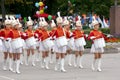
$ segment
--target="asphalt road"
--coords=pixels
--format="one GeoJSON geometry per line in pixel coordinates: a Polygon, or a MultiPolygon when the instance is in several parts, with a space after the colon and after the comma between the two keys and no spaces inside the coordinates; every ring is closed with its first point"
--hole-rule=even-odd
{"type": "Polygon", "coordinates": [[[54,71],[54,65],[56,64],[50,64],[50,70],[42,69],[40,66],[40,62],[36,62],[36,66],[34,67],[30,64],[29,66],[23,65],[25,64],[21,65],[20,71],[21,69],[21,74],[19,74],[13,73],[7,70],[8,71],[3,71],[2,69],[3,55],[1,52],[0,57],[0,80],[120,80],[120,53],[114,54],[103,54],[102,65],[102,72],[92,71],[91,69],[91,65],[93,58],[93,54],[85,54],[83,60],[83,64],[84,68],[82,69],[73,67],[73,66],[71,67],[67,65],[67,61],[68,61],[66,57],[66,61],[65,68],[67,71],[67,73],[65,73],[58,71],[54,71]]]}

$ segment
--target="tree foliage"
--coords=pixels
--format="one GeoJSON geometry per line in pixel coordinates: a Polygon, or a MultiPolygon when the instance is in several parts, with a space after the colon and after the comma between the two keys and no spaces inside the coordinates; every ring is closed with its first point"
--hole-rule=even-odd
{"type": "MultiPolygon", "coordinates": [[[[80,14],[87,13],[85,14],[91,13],[93,12],[98,14],[101,15],[106,16],[104,17],[109,17],[109,14],[110,8],[113,4],[114,6],[114,0],[47,0],[43,0],[48,7],[47,11],[46,9],[45,12],[50,14],[55,15],[57,11],[61,11],[62,15],[73,15],[75,13],[80,14]],[[71,4],[71,7],[68,3],[68,1],[71,1],[72,6],[71,4]]],[[[34,15],[37,10],[38,10],[35,6],[35,2],[43,1],[41,0],[5,0],[6,13],[9,14],[22,14],[22,16],[30,16],[34,15]]],[[[118,4],[120,4],[120,0],[118,0],[118,4]]]]}

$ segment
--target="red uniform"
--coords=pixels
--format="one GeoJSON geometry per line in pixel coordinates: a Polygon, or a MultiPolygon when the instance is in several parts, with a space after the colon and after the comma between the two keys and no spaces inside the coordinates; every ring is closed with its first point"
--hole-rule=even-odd
{"type": "Polygon", "coordinates": [[[74,40],[75,39],[79,39],[77,38],[85,37],[86,38],[84,34],[84,31],[80,30],[77,30],[77,29],[73,31],[74,40]]]}
{"type": "Polygon", "coordinates": [[[62,27],[57,27],[57,30],[56,28],[54,35],[53,33],[52,37],[55,36],[57,37],[55,38],[58,38],[64,36],[64,32],[62,27]]]}
{"type": "Polygon", "coordinates": [[[0,35],[2,38],[3,36],[5,40],[6,39],[9,38],[9,34],[11,30],[9,29],[4,29],[0,31],[0,35]]]}
{"type": "Polygon", "coordinates": [[[96,30],[92,30],[89,35],[88,37],[89,41],[93,35],[94,36],[96,37],[91,40],[102,38],[102,37],[106,39],[105,35],[100,31],[96,30]]]}

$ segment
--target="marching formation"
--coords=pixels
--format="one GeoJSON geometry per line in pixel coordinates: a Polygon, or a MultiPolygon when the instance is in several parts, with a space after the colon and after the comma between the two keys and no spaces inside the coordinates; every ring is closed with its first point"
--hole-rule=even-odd
{"type": "Polygon", "coordinates": [[[30,61],[32,65],[32,66],[36,66],[35,62],[37,57],[38,59],[40,55],[40,53],[42,54],[41,61],[41,68],[50,69],[49,64],[49,62],[53,62],[54,53],[55,55],[55,65],[54,70],[56,71],[60,70],[62,72],[66,72],[65,65],[65,57],[68,56],[68,65],[70,66],[74,65],[74,67],[76,67],[83,68],[82,61],[83,57],[84,47],[86,44],[86,39],[91,40],[92,40],[91,51],[94,55],[94,60],[91,66],[91,67],[93,71],[96,70],[95,64],[96,65],[97,63],[97,71],[102,71],[101,68],[101,61],[102,53],[104,52],[105,42],[105,38],[106,38],[102,32],[100,31],[99,30],[99,23],[93,18],[93,23],[92,21],[93,29],[88,36],[87,34],[84,34],[84,32],[82,29],[82,25],[79,17],[75,24],[75,28],[72,32],[70,29],[70,23],[67,19],[67,17],[64,17],[64,19],[61,17],[59,12],[58,11],[58,16],[56,19],[56,24],[53,19],[49,25],[45,19],[46,18],[41,17],[39,23],[39,27],[35,30],[33,30],[33,22],[31,18],[29,17],[28,16],[29,21],[27,21],[27,28],[24,32],[22,29],[22,24],[17,20],[13,17],[11,16],[8,18],[7,16],[4,23],[5,25],[4,29],[1,29],[0,32],[0,51],[3,52],[3,59],[4,57],[3,66],[3,70],[8,70],[15,73],[21,73],[20,70],[20,64],[23,64],[23,58],[25,57],[25,65],[30,65],[30,61]],[[27,58],[23,55],[25,54],[24,51],[26,51],[27,58]],[[51,28],[51,30],[48,30],[48,26],[52,27],[51,28]],[[30,59],[30,54],[32,58],[32,61],[28,60],[30,59]],[[74,60],[74,64],[70,63],[73,61],[71,60],[74,60]],[[37,53],[34,52],[37,50],[37,53]],[[6,63],[8,62],[9,64],[6,63]],[[74,55],[74,59],[73,57],[74,55]]]}

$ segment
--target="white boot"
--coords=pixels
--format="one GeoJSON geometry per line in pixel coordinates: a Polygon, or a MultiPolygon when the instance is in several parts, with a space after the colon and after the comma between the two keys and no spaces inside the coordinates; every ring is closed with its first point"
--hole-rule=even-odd
{"type": "Polygon", "coordinates": [[[36,66],[35,63],[35,54],[33,54],[32,57],[32,66],[36,66]]]}
{"type": "Polygon", "coordinates": [[[45,68],[48,69],[49,69],[48,64],[49,66],[49,57],[46,57],[45,60],[45,68]]]}
{"type": "Polygon", "coordinates": [[[61,63],[61,69],[59,69],[63,72],[67,72],[66,71],[64,68],[64,62],[65,62],[63,58],[62,57],[61,61],[60,65],[61,63]]]}
{"type": "Polygon", "coordinates": [[[17,60],[16,63],[16,73],[20,74],[20,69],[19,71],[20,65],[20,60],[17,60]]]}
{"type": "Polygon", "coordinates": [[[39,59],[40,56],[39,53],[36,53],[36,61],[40,61],[40,57],[39,59]]]}
{"type": "Polygon", "coordinates": [[[11,71],[15,73],[16,71],[16,63],[17,63],[14,59],[13,62],[13,71],[11,71]]]}
{"type": "Polygon", "coordinates": [[[78,57],[75,57],[74,62],[74,67],[78,67],[77,66],[78,57]]]}
{"type": "Polygon", "coordinates": [[[95,70],[95,66],[97,59],[94,59],[92,63],[92,66],[91,67],[93,71],[95,70]]]}
{"type": "Polygon", "coordinates": [[[25,64],[28,66],[29,64],[29,55],[28,57],[27,55],[25,64]]]}
{"type": "Polygon", "coordinates": [[[44,68],[45,66],[45,60],[46,59],[42,58],[41,63],[41,68],[44,68]]]}
{"type": "Polygon", "coordinates": [[[72,66],[71,62],[72,54],[67,55],[69,56],[68,59],[69,57],[68,61],[68,65],[71,66],[72,66]]]}
{"type": "Polygon", "coordinates": [[[21,54],[20,57],[20,64],[23,64],[23,54],[21,54]]]}
{"type": "Polygon", "coordinates": [[[82,60],[83,56],[80,56],[79,59],[79,67],[82,68],[83,68],[82,64],[82,60]]]}
{"type": "Polygon", "coordinates": [[[55,68],[54,70],[57,71],[59,67],[59,59],[56,59],[55,68]]]}
{"type": "Polygon", "coordinates": [[[50,63],[53,63],[53,58],[54,54],[50,54],[50,63]]]}
{"type": "Polygon", "coordinates": [[[4,59],[3,66],[3,70],[7,70],[7,59],[4,59]]]}
{"type": "Polygon", "coordinates": [[[101,59],[98,59],[98,66],[97,71],[101,72],[102,71],[101,68],[101,59]]]}
{"type": "Polygon", "coordinates": [[[13,71],[12,64],[13,66],[13,61],[10,57],[9,62],[9,70],[12,71],[13,71]]]}

